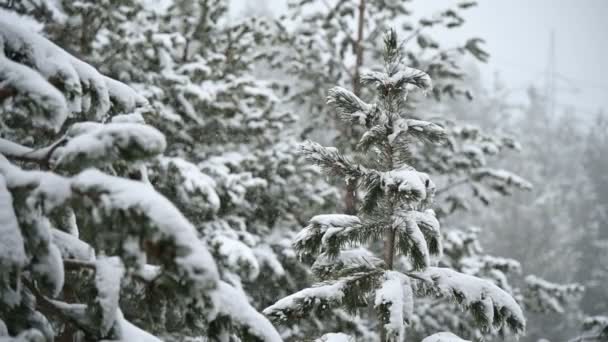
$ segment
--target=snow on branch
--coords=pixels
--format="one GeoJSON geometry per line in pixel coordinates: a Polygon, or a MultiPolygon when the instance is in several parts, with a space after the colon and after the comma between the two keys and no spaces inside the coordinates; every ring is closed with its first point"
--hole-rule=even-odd
{"type": "Polygon", "coordinates": [[[538,312],[547,312],[564,313],[564,305],[572,302],[580,297],[584,291],[584,286],[577,284],[559,284],[553,283],[532,275],[528,275],[525,279],[526,288],[525,291],[525,298],[527,307],[538,312]]]}
{"type": "Polygon", "coordinates": [[[315,215],[310,221],[309,225],[299,232],[294,241],[294,248],[300,255],[307,254],[315,254],[319,253],[321,249],[325,249],[330,255],[335,256],[340,250],[341,243],[335,241],[336,235],[344,234],[356,229],[360,226],[361,222],[358,217],[350,215],[337,214],[315,215]]]}
{"type": "Polygon", "coordinates": [[[317,143],[310,141],[306,141],[301,146],[302,153],[308,161],[320,167],[328,174],[332,176],[340,176],[345,177],[349,180],[355,180],[363,176],[367,171],[364,167],[353,162],[343,155],[334,147],[324,147],[317,143]]]}
{"type": "Polygon", "coordinates": [[[132,88],[121,82],[115,80],[111,78],[104,76],[104,80],[106,84],[109,94],[110,98],[115,104],[119,106],[121,111],[127,113],[131,112],[138,107],[148,104],[148,100],[132,88]]]}
{"type": "Polygon", "coordinates": [[[490,180],[490,185],[493,189],[503,193],[508,191],[506,187],[512,185],[518,188],[525,190],[531,190],[533,185],[521,177],[515,174],[505,170],[492,169],[488,168],[480,168],[473,171],[471,175],[471,178],[476,181],[481,181],[485,179],[490,180]]]}
{"type": "Polygon", "coordinates": [[[426,173],[419,172],[408,166],[406,166],[382,173],[381,186],[384,192],[395,199],[400,199],[404,201],[418,202],[423,204],[432,203],[436,188],[434,184],[426,173]]]}
{"type": "Polygon", "coordinates": [[[421,269],[430,266],[430,254],[441,255],[441,235],[439,231],[439,223],[431,212],[405,211],[397,211],[393,217],[393,227],[396,229],[398,238],[397,245],[400,251],[405,255],[409,255],[415,269],[421,269]]]}
{"type": "Polygon", "coordinates": [[[27,202],[29,206],[42,209],[44,213],[49,213],[54,209],[64,204],[72,196],[69,179],[50,172],[27,170],[23,170],[9,162],[4,156],[0,155],[0,174],[4,176],[8,188],[12,191],[16,189],[27,189],[27,202]]]}
{"type": "Polygon", "coordinates": [[[314,341],[315,342],[353,342],[354,340],[352,337],[343,333],[328,333],[323,335],[319,338],[314,341]]]}
{"type": "Polygon", "coordinates": [[[351,122],[354,124],[359,124],[365,126],[369,126],[374,119],[376,114],[377,108],[375,105],[369,104],[363,101],[352,92],[341,87],[334,87],[329,90],[327,98],[327,103],[336,109],[341,119],[351,122]]]}
{"type": "Polygon", "coordinates": [[[522,310],[518,304],[508,293],[501,289],[490,281],[457,272],[447,268],[430,267],[416,274],[417,278],[424,279],[422,283],[422,289],[435,294],[451,298],[471,311],[476,321],[486,329],[501,329],[506,325],[517,334],[523,333],[525,326],[525,319],[522,310]]]}
{"type": "Polygon", "coordinates": [[[393,271],[387,271],[384,275],[381,286],[376,290],[374,307],[379,314],[379,318],[383,325],[387,335],[387,338],[391,340],[400,341],[405,339],[405,324],[408,323],[413,315],[413,291],[408,277],[399,272],[393,271]]]}
{"type": "Polygon", "coordinates": [[[394,90],[407,91],[406,85],[412,85],[427,93],[432,89],[432,82],[429,75],[422,71],[414,68],[402,66],[401,69],[390,75],[384,72],[369,71],[362,74],[361,78],[362,84],[375,84],[381,94],[387,94],[394,90]]]}
{"type": "Polygon", "coordinates": [[[594,316],[586,317],[583,321],[582,325],[583,333],[578,337],[569,341],[570,342],[595,341],[605,341],[608,337],[608,316],[594,316]]]}
{"type": "Polygon", "coordinates": [[[371,252],[364,248],[355,248],[357,249],[344,250],[340,251],[338,255],[333,257],[325,253],[320,254],[316,259],[311,268],[314,275],[321,280],[326,280],[339,278],[361,272],[367,272],[384,268],[384,262],[380,259],[374,256],[371,252]]]}
{"type": "Polygon", "coordinates": [[[414,222],[416,223],[423,234],[428,245],[429,253],[436,255],[441,256],[443,251],[442,238],[439,221],[437,219],[435,213],[432,209],[428,209],[423,212],[414,210],[406,212],[406,215],[411,217],[414,222]]]}
{"type": "Polygon", "coordinates": [[[466,340],[465,340],[450,332],[440,332],[429,336],[422,340],[422,342],[470,342],[472,341],[466,340]]]}
{"type": "Polygon", "coordinates": [[[101,124],[93,122],[81,122],[71,126],[67,133],[67,143],[63,146],[56,149],[51,156],[54,166],[74,170],[79,170],[91,166],[100,166],[117,161],[133,161],[151,158],[162,153],[166,147],[166,141],[164,136],[161,132],[149,125],[133,123],[115,123],[101,124]]]}
{"type": "Polygon", "coordinates": [[[279,334],[266,317],[261,314],[248,304],[248,300],[244,294],[225,282],[220,281],[218,288],[215,292],[218,302],[219,316],[228,316],[247,334],[253,336],[261,341],[268,342],[281,342],[282,340],[279,334]]]}
{"type": "Polygon", "coordinates": [[[14,92],[27,94],[46,110],[45,115],[49,116],[51,127],[58,129],[67,116],[66,103],[71,112],[88,114],[90,118],[99,119],[109,111],[113,101],[127,111],[132,110],[135,106],[145,104],[146,100],[126,85],[101,75],[94,67],[76,58],[38,33],[27,23],[28,19],[10,11],[0,9],[0,45],[3,51],[0,61],[0,75],[14,92]],[[63,95],[56,89],[62,89],[63,95]]]}
{"type": "Polygon", "coordinates": [[[160,188],[176,195],[179,206],[186,209],[185,212],[192,212],[198,216],[204,213],[216,213],[220,208],[220,199],[216,190],[217,186],[216,181],[205,173],[201,172],[198,166],[178,157],[160,157],[155,159],[154,172],[159,174],[154,185],[160,188]]]}
{"type": "Polygon", "coordinates": [[[77,237],[73,235],[54,228],[51,230],[53,243],[58,247],[63,259],[82,261],[86,262],[95,260],[95,252],[92,246],[81,240],[77,237]]]}
{"type": "Polygon", "coordinates": [[[105,336],[114,325],[117,318],[117,313],[119,309],[119,305],[121,282],[124,272],[124,267],[121,261],[118,257],[100,257],[95,262],[95,287],[97,291],[97,295],[94,299],[93,303],[89,306],[88,311],[98,326],[102,335],[105,336]]]}
{"type": "Polygon", "coordinates": [[[234,238],[220,234],[216,234],[211,240],[210,245],[214,248],[214,253],[219,259],[218,263],[221,263],[226,269],[230,270],[251,281],[255,280],[258,276],[260,272],[260,266],[256,257],[252,249],[244,243],[235,238],[234,238]]]}
{"type": "Polygon", "coordinates": [[[408,133],[422,140],[425,140],[431,142],[442,142],[447,139],[447,135],[443,127],[437,124],[431,122],[419,120],[411,119],[407,119],[405,122],[407,129],[408,133]]]}
{"type": "Polygon", "coordinates": [[[175,207],[168,199],[158,193],[151,187],[144,183],[106,175],[97,170],[91,169],[82,172],[73,178],[71,185],[80,205],[94,209],[93,217],[97,220],[104,218],[114,218],[119,211],[122,216],[132,217],[140,224],[120,227],[127,232],[143,239],[149,244],[155,245],[165,251],[157,256],[168,269],[189,280],[198,294],[202,290],[215,288],[218,280],[218,272],[214,261],[205,244],[199,239],[195,228],[175,207]]]}
{"type": "Polygon", "coordinates": [[[375,271],[371,272],[363,272],[344,277],[337,280],[320,283],[283,298],[267,308],[262,312],[272,320],[277,322],[290,321],[303,318],[313,311],[322,311],[327,310],[333,307],[343,306],[352,311],[358,307],[367,303],[367,296],[373,289],[383,273],[383,271],[375,271]]]}
{"type": "Polygon", "coordinates": [[[141,329],[125,319],[123,315],[121,310],[118,310],[116,317],[117,325],[117,329],[120,335],[120,340],[117,342],[131,342],[135,341],[142,342],[163,342],[160,338],[156,337],[149,333],[141,329]]]}
{"type": "Polygon", "coordinates": [[[0,94],[0,101],[6,96],[12,96],[15,102],[13,106],[18,107],[23,105],[29,108],[28,113],[31,117],[32,124],[36,127],[44,127],[58,131],[68,116],[68,108],[65,99],[59,90],[49,83],[37,72],[21,64],[13,62],[5,57],[2,51],[2,38],[0,35],[0,80],[2,80],[2,94],[0,94]],[[30,102],[33,106],[29,106],[30,102]]]}
{"type": "MultiPolygon", "coordinates": [[[[0,266],[6,270],[18,269],[25,266],[27,262],[27,257],[24,248],[24,242],[13,206],[13,198],[6,185],[4,177],[0,174],[0,236],[2,237],[0,241],[0,266]]],[[[12,289],[10,285],[10,272],[3,272],[0,276],[0,291],[1,297],[6,300],[0,301],[4,305],[13,305],[17,304],[17,296],[16,289],[12,289]]]]}

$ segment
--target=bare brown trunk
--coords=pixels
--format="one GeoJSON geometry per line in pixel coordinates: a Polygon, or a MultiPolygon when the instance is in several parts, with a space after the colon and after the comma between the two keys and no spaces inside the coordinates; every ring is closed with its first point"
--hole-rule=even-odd
{"type": "MultiPolygon", "coordinates": [[[[359,13],[357,27],[357,38],[355,42],[356,63],[353,78],[353,91],[355,95],[360,96],[361,91],[360,76],[360,69],[363,64],[363,41],[365,13],[365,8],[366,4],[365,0],[360,0],[359,7],[359,13]]],[[[347,185],[345,197],[345,212],[350,215],[356,214],[356,185],[353,183],[348,183],[347,185]]],[[[352,130],[350,126],[346,126],[344,132],[347,142],[352,135],[352,130]]]]}

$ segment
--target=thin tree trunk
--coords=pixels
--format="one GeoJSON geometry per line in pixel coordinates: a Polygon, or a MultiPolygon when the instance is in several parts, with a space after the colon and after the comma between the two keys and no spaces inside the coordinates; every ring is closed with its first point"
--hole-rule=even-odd
{"type": "MultiPolygon", "coordinates": [[[[360,96],[361,91],[360,76],[360,69],[363,64],[363,41],[366,0],[360,0],[359,7],[359,13],[357,27],[357,37],[354,48],[356,55],[356,61],[353,79],[353,91],[355,95],[360,96]]],[[[356,214],[356,184],[353,182],[347,184],[345,198],[345,210],[346,214],[352,215],[356,214]]],[[[352,130],[350,126],[346,127],[345,135],[348,140],[352,135],[352,130]]]]}
{"type": "Polygon", "coordinates": [[[361,91],[360,74],[360,69],[363,64],[363,51],[364,53],[363,41],[365,13],[366,1],[364,0],[360,0],[359,7],[359,12],[357,32],[357,38],[355,47],[356,57],[356,61],[353,80],[353,89],[355,95],[360,96],[361,91]]]}
{"type": "MultiPolygon", "coordinates": [[[[384,238],[383,253],[383,260],[385,264],[387,270],[393,270],[393,265],[395,250],[395,246],[396,230],[392,225],[385,228],[384,238]]],[[[393,157],[393,149],[388,140],[385,148],[386,150],[388,169],[391,170],[394,166],[393,157]]],[[[383,342],[389,342],[389,341],[386,335],[386,331],[382,325],[380,328],[380,341],[383,342]]],[[[389,202],[389,211],[392,216],[394,211],[394,207],[392,202],[389,202]]]]}
{"type": "Polygon", "coordinates": [[[386,265],[386,268],[390,270],[393,269],[394,250],[396,233],[395,229],[391,227],[391,228],[387,229],[386,232],[384,242],[384,254],[383,258],[386,265]]]}

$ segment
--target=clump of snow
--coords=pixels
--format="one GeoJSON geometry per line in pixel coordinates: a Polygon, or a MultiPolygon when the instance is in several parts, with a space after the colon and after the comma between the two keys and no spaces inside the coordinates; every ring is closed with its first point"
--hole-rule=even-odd
{"type": "Polygon", "coordinates": [[[217,184],[211,177],[205,174],[195,165],[181,158],[160,157],[158,160],[160,166],[163,170],[167,171],[173,168],[178,172],[182,180],[176,187],[175,191],[183,203],[189,203],[198,208],[209,208],[213,213],[220,209],[220,201],[219,196],[216,191],[217,184]],[[204,197],[203,201],[197,198],[197,193],[204,197]]]}
{"type": "Polygon", "coordinates": [[[23,65],[13,62],[6,58],[1,50],[2,46],[2,38],[0,35],[0,76],[3,87],[12,88],[17,92],[18,96],[26,97],[41,107],[41,110],[31,110],[32,122],[35,126],[59,130],[66,119],[68,115],[68,109],[66,101],[62,93],[49,83],[37,72],[23,65]]]}
{"type": "Polygon", "coordinates": [[[0,154],[0,172],[4,177],[8,188],[32,188],[28,195],[27,204],[33,207],[38,206],[43,209],[46,213],[63,204],[72,196],[69,179],[55,174],[51,172],[35,171],[23,170],[9,162],[5,157],[0,154]]]}
{"type": "Polygon", "coordinates": [[[529,190],[533,188],[532,184],[521,177],[515,174],[505,170],[485,168],[479,168],[474,171],[472,176],[477,179],[489,178],[490,179],[508,184],[512,184],[517,187],[522,189],[529,190]]]}
{"type": "Polygon", "coordinates": [[[422,342],[470,342],[472,341],[462,339],[456,335],[450,332],[440,332],[435,334],[434,334],[423,339],[422,342]]]}
{"type": "Polygon", "coordinates": [[[315,342],[350,342],[354,341],[349,335],[342,333],[328,333],[315,340],[315,342]]]}
{"type": "Polygon", "coordinates": [[[40,253],[36,254],[37,260],[36,262],[31,264],[32,272],[38,279],[42,279],[44,283],[48,286],[53,297],[58,296],[62,289],[64,284],[64,271],[63,262],[60,251],[57,246],[49,242],[46,253],[40,253]]]}
{"type": "Polygon", "coordinates": [[[144,118],[143,117],[140,113],[133,113],[129,114],[122,114],[116,115],[111,118],[111,122],[114,123],[131,123],[144,124],[146,123],[144,118]]]}
{"type": "Polygon", "coordinates": [[[242,242],[220,234],[218,234],[212,238],[211,245],[216,249],[218,254],[221,255],[224,265],[228,268],[238,273],[244,273],[248,280],[254,280],[259,275],[260,267],[253,250],[242,242]],[[245,272],[238,272],[243,270],[245,272]]]}
{"type": "Polygon", "coordinates": [[[381,315],[383,318],[384,328],[389,338],[399,341],[405,339],[405,322],[408,322],[413,315],[413,292],[409,280],[404,274],[394,271],[388,271],[384,274],[384,278],[381,287],[376,290],[374,307],[381,312],[388,311],[388,315],[381,315]]]}
{"type": "Polygon", "coordinates": [[[278,277],[285,276],[286,272],[282,264],[275,253],[272,248],[266,245],[260,245],[253,248],[253,252],[257,259],[260,265],[265,265],[271,269],[273,273],[273,275],[278,277]]]}
{"type": "Polygon", "coordinates": [[[51,230],[52,236],[52,241],[59,249],[63,258],[66,259],[72,259],[82,261],[91,261],[95,260],[95,251],[90,245],[73,235],[54,228],[51,230]]]}
{"type": "Polygon", "coordinates": [[[121,82],[115,80],[105,76],[103,78],[107,87],[109,94],[110,98],[120,105],[122,110],[126,112],[132,111],[137,107],[147,104],[147,100],[141,95],[132,88],[121,82]]]}
{"type": "Polygon", "coordinates": [[[68,131],[69,140],[66,145],[55,150],[51,158],[57,166],[80,168],[101,163],[107,163],[119,160],[133,160],[150,158],[162,153],[166,147],[166,141],[164,135],[152,126],[132,123],[118,123],[98,124],[85,122],[76,124],[68,131]]]}
{"type": "Polygon", "coordinates": [[[435,186],[426,173],[419,172],[408,166],[402,168],[386,172],[382,174],[382,187],[385,192],[395,192],[404,194],[405,196],[409,196],[419,201],[432,197],[435,190],[435,186]]]}
{"type": "Polygon", "coordinates": [[[271,323],[261,314],[248,304],[248,300],[242,292],[237,290],[225,282],[220,281],[218,289],[215,291],[218,302],[218,311],[219,315],[224,315],[229,317],[250,334],[258,338],[263,341],[270,342],[282,342],[281,337],[271,323]]]}
{"type": "Polygon", "coordinates": [[[23,267],[27,261],[24,246],[24,242],[13,207],[13,198],[7,187],[3,176],[0,174],[0,263],[1,268],[23,267]]]}
{"type": "Polygon", "coordinates": [[[95,262],[95,283],[97,291],[97,297],[95,301],[99,305],[100,313],[100,331],[104,336],[112,327],[116,319],[119,306],[120,292],[122,278],[125,270],[121,260],[117,257],[100,257],[95,262]]]}
{"type": "MultiPolygon", "coordinates": [[[[19,52],[23,59],[23,63],[38,71],[44,78],[58,80],[65,91],[66,97],[70,111],[88,114],[92,114],[95,119],[100,119],[111,107],[109,90],[105,78],[94,68],[88,64],[74,57],[58,46],[36,32],[29,22],[9,11],[0,8],[0,43],[3,43],[4,51],[19,52]]],[[[115,92],[118,84],[112,83],[112,87],[115,92]]]]}
{"type": "Polygon", "coordinates": [[[501,312],[501,317],[518,333],[522,332],[525,327],[525,318],[520,307],[513,297],[490,281],[457,272],[448,268],[429,267],[418,274],[425,279],[425,283],[440,294],[448,297],[455,298],[458,302],[466,307],[471,307],[474,303],[483,308],[482,314],[488,327],[497,327],[506,322],[494,322],[495,312],[501,312]]]}
{"type": "Polygon", "coordinates": [[[213,288],[217,285],[218,273],[215,262],[204,243],[198,238],[196,229],[175,207],[172,203],[149,186],[143,183],[106,175],[97,170],[90,169],[82,172],[73,178],[72,189],[81,196],[101,199],[97,203],[98,209],[110,216],[117,210],[134,212],[148,220],[144,226],[148,228],[146,237],[152,241],[172,241],[180,252],[173,261],[184,275],[191,280],[200,288],[213,288]]]}
{"type": "MultiPolygon", "coordinates": [[[[163,342],[160,338],[156,337],[149,333],[139,328],[131,323],[125,319],[123,314],[121,310],[119,309],[116,314],[116,318],[118,325],[118,329],[120,336],[120,340],[117,342],[163,342]]],[[[103,342],[109,342],[111,341],[104,340],[103,342]]]]}
{"type": "Polygon", "coordinates": [[[343,279],[329,283],[321,283],[309,288],[304,289],[281,299],[272,305],[263,310],[263,313],[267,316],[282,320],[286,319],[286,312],[291,311],[297,311],[300,306],[309,305],[312,303],[325,303],[340,304],[345,296],[344,290],[347,288],[348,279],[344,278],[343,279]]]}
{"type": "Polygon", "coordinates": [[[344,118],[362,125],[366,125],[370,118],[375,112],[375,106],[364,102],[352,92],[342,87],[334,87],[329,90],[327,98],[327,104],[335,106],[341,113],[340,113],[344,118]]]}
{"type": "Polygon", "coordinates": [[[343,272],[354,269],[376,269],[384,266],[384,262],[368,250],[360,247],[360,248],[345,250],[341,250],[337,256],[330,256],[326,253],[321,253],[316,259],[312,266],[313,273],[322,278],[326,278],[329,275],[335,274],[338,272],[343,272]]]}
{"type": "Polygon", "coordinates": [[[382,87],[384,89],[400,89],[409,90],[408,84],[421,89],[425,94],[431,90],[432,90],[432,80],[428,74],[420,70],[414,68],[403,66],[401,69],[392,75],[390,75],[384,72],[369,71],[362,73],[361,78],[363,82],[370,83],[375,83],[378,87],[382,87]]]}
{"type": "Polygon", "coordinates": [[[318,215],[311,218],[310,223],[316,225],[323,227],[349,227],[360,224],[360,219],[356,216],[340,214],[325,214],[323,215],[318,215]]]}

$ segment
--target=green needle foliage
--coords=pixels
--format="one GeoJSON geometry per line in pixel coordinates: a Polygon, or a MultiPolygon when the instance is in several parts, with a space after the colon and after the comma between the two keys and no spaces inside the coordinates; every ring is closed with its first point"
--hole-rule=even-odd
{"type": "Polygon", "coordinates": [[[428,174],[416,170],[411,164],[413,160],[410,145],[414,138],[428,144],[442,144],[447,138],[442,126],[433,123],[408,118],[405,105],[408,93],[416,89],[428,93],[432,88],[431,79],[425,72],[404,66],[395,31],[391,30],[385,36],[384,69],[363,74],[360,81],[365,85],[374,87],[377,94],[376,103],[367,103],[348,90],[338,87],[330,89],[327,102],[333,106],[344,121],[361,126],[365,130],[358,144],[360,152],[356,161],[345,156],[335,148],[322,146],[313,142],[303,143],[302,151],[307,159],[330,175],[342,177],[346,182],[357,186],[363,198],[357,216],[339,214],[319,215],[314,217],[295,239],[294,248],[303,259],[315,259],[312,269],[320,283],[284,298],[264,310],[265,314],[276,322],[284,323],[314,315],[333,312],[333,308],[342,307],[351,312],[365,314],[368,305],[373,303],[378,323],[377,328],[381,341],[402,341],[405,337],[405,327],[413,317],[415,292],[448,298],[470,310],[476,322],[485,330],[508,328],[517,335],[524,330],[525,320],[518,304],[509,294],[491,282],[445,268],[433,266],[442,253],[442,244],[439,223],[432,208],[435,186],[428,174]],[[371,250],[377,240],[383,240],[382,259],[361,246],[368,245],[371,250]],[[398,270],[394,270],[393,259],[399,254],[406,256],[408,261],[398,270]]]}

